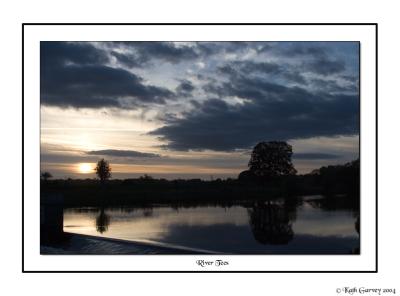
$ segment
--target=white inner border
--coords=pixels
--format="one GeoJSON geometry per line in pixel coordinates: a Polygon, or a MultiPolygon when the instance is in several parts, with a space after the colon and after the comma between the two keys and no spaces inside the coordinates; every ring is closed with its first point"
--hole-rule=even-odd
{"type": "Polygon", "coordinates": [[[77,271],[81,270],[92,271],[100,270],[107,271],[225,271],[375,271],[375,230],[376,154],[375,143],[376,139],[375,94],[376,83],[375,76],[375,27],[371,25],[315,25],[311,26],[291,25],[254,25],[250,26],[226,25],[192,26],[184,25],[178,26],[96,25],[54,26],[50,25],[40,26],[29,25],[24,27],[24,91],[25,97],[24,132],[24,180],[25,195],[24,200],[25,209],[24,216],[24,266],[26,271],[77,271]],[[108,256],[100,255],[80,256],[66,255],[40,255],[40,204],[39,200],[40,188],[39,178],[40,164],[40,77],[39,73],[40,51],[40,41],[52,41],[50,40],[68,41],[243,41],[361,41],[361,47],[361,212],[361,255],[184,255],[114,255],[108,256]],[[200,267],[195,262],[199,259],[213,260],[220,259],[230,262],[227,266],[200,267]]]}

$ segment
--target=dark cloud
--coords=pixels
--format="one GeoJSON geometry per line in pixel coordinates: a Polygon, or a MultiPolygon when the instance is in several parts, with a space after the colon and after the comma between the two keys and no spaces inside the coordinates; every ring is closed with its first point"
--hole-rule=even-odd
{"type": "Polygon", "coordinates": [[[286,65],[278,65],[277,63],[265,62],[243,61],[234,61],[219,68],[220,72],[234,78],[240,76],[246,75],[263,74],[269,77],[274,76],[279,77],[288,81],[295,82],[301,84],[306,84],[306,80],[299,71],[290,67],[286,65]]]}
{"type": "Polygon", "coordinates": [[[203,42],[196,42],[195,45],[195,49],[199,57],[204,57],[211,56],[220,52],[221,50],[221,48],[220,47],[215,45],[215,43],[203,42]]]}
{"type": "Polygon", "coordinates": [[[303,75],[298,71],[297,70],[294,70],[290,71],[285,71],[282,75],[283,77],[289,81],[295,82],[299,84],[307,84],[307,82],[303,75]]]}
{"type": "MultiPolygon", "coordinates": [[[[290,43],[290,45],[285,47],[283,50],[279,47],[279,54],[285,56],[290,57],[309,56],[319,58],[325,58],[327,55],[326,49],[323,48],[319,46],[311,45],[307,45],[301,42],[297,43],[290,43]]],[[[286,43],[282,43],[283,46],[286,43]]]]}
{"type": "Polygon", "coordinates": [[[119,62],[124,65],[125,65],[130,68],[136,67],[140,68],[144,66],[147,60],[143,59],[143,58],[138,56],[134,54],[123,54],[115,51],[111,51],[111,55],[115,57],[117,60],[119,62]]]}
{"type": "Polygon", "coordinates": [[[143,84],[142,79],[138,76],[122,69],[113,68],[99,65],[100,66],[69,66],[54,68],[50,71],[42,68],[41,77],[41,103],[45,105],[49,105],[69,107],[86,107],[90,108],[111,107],[136,106],[142,103],[164,103],[165,98],[171,98],[174,94],[170,91],[164,88],[143,84]]]}
{"type": "Polygon", "coordinates": [[[262,73],[277,73],[282,72],[282,67],[275,63],[263,62],[243,61],[237,62],[237,61],[230,64],[237,68],[242,72],[247,73],[261,72],[262,73]]]}
{"type": "Polygon", "coordinates": [[[210,51],[205,45],[201,45],[200,52],[196,47],[188,46],[177,46],[171,42],[136,42],[138,41],[132,42],[127,41],[125,42],[114,42],[109,44],[117,45],[122,49],[127,49],[130,54],[120,53],[114,54],[119,61],[130,66],[142,66],[156,59],[162,60],[174,64],[187,60],[190,60],[198,58],[202,52],[210,51]]]}
{"type": "Polygon", "coordinates": [[[125,53],[114,51],[113,55],[118,59],[118,61],[130,67],[142,67],[157,60],[161,60],[169,63],[176,64],[185,61],[189,61],[200,58],[206,58],[221,53],[238,53],[243,52],[251,48],[259,48],[260,53],[270,46],[264,42],[244,42],[240,41],[230,42],[193,42],[189,45],[185,44],[178,45],[172,42],[157,42],[159,41],[149,42],[126,41],[124,42],[114,42],[110,43],[124,51],[125,53]]]}
{"type": "Polygon", "coordinates": [[[270,82],[269,78],[261,77],[251,77],[245,73],[243,74],[235,71],[230,76],[229,81],[220,84],[212,82],[205,85],[204,90],[209,93],[213,93],[222,98],[228,96],[233,96],[254,101],[259,100],[276,100],[278,101],[289,97],[308,97],[309,93],[305,89],[297,87],[290,88],[276,83],[270,82]]]}
{"type": "Polygon", "coordinates": [[[103,150],[89,151],[85,153],[88,155],[111,156],[114,157],[132,157],[145,158],[149,158],[160,157],[160,154],[146,153],[130,150],[122,150],[106,149],[108,150],[103,150]]]}
{"type": "Polygon", "coordinates": [[[109,61],[107,54],[102,50],[96,48],[88,42],[80,43],[61,42],[53,41],[42,41],[40,44],[40,62],[41,68],[47,68],[64,66],[67,64],[89,65],[94,64],[101,64],[105,63],[109,61]]]}
{"type": "Polygon", "coordinates": [[[355,78],[353,81],[349,80],[345,81],[347,83],[343,84],[339,84],[336,80],[328,79],[311,79],[310,81],[313,86],[321,91],[323,91],[331,93],[335,93],[339,92],[344,93],[344,92],[349,93],[354,93],[358,92],[358,82],[355,78]]]}
{"type": "Polygon", "coordinates": [[[337,159],[341,157],[341,156],[335,154],[319,153],[294,153],[293,156],[294,159],[303,159],[312,160],[331,159],[337,159]]]}
{"type": "Polygon", "coordinates": [[[172,43],[168,42],[135,42],[135,46],[141,54],[146,54],[153,58],[163,59],[172,63],[177,63],[183,60],[190,60],[198,57],[199,55],[193,47],[187,46],[182,46],[178,47],[172,43]]]}
{"type": "Polygon", "coordinates": [[[302,63],[301,67],[302,71],[313,72],[322,75],[330,75],[342,72],[346,69],[344,61],[338,58],[334,59],[332,58],[332,54],[327,47],[322,47],[314,44],[317,42],[304,43],[306,42],[294,42],[288,43],[282,42],[277,47],[273,47],[275,54],[288,58],[297,59],[302,59],[307,61],[302,63]]]}
{"type": "Polygon", "coordinates": [[[180,84],[178,85],[176,89],[176,93],[180,96],[187,97],[191,97],[193,92],[195,89],[195,88],[191,81],[184,79],[182,80],[180,80],[180,84]]]}
{"type": "Polygon", "coordinates": [[[174,93],[165,88],[145,84],[140,76],[134,74],[120,68],[113,68],[100,64],[106,60],[101,50],[97,50],[91,44],[76,44],[53,42],[41,42],[41,103],[45,105],[80,108],[81,107],[95,108],[108,107],[130,107],[150,103],[162,104],[166,98],[174,97],[174,93]]]}
{"type": "Polygon", "coordinates": [[[162,140],[167,141],[166,148],[176,150],[203,150],[207,149],[225,151],[248,148],[261,141],[272,140],[288,140],[321,136],[352,135],[358,133],[358,96],[350,95],[319,93],[315,94],[298,87],[287,87],[255,79],[248,79],[241,76],[236,83],[226,83],[217,89],[218,93],[250,99],[242,104],[232,105],[226,103],[220,99],[211,99],[204,102],[199,108],[178,118],[170,118],[164,127],[154,130],[149,134],[158,135],[162,140]]]}
{"type": "Polygon", "coordinates": [[[307,69],[312,72],[323,75],[329,75],[339,73],[344,71],[345,69],[345,65],[344,61],[340,60],[318,59],[304,64],[305,69],[307,69]]]}

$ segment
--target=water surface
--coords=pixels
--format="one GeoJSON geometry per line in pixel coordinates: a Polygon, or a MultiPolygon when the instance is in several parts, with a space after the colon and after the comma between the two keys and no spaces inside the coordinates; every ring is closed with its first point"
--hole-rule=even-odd
{"type": "Polygon", "coordinates": [[[355,213],[349,209],[325,209],[318,201],[319,197],[306,197],[296,201],[290,201],[280,200],[272,202],[258,202],[236,205],[227,207],[221,206],[199,206],[181,207],[163,206],[141,207],[111,208],[69,208],[64,210],[64,231],[119,239],[149,241],[231,254],[350,254],[359,247],[359,235],[355,227],[355,213]]]}

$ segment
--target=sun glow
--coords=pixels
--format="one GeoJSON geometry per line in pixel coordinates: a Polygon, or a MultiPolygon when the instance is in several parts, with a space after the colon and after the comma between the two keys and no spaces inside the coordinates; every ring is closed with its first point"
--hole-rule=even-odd
{"type": "Polygon", "coordinates": [[[79,163],[78,165],[78,169],[79,173],[85,174],[93,172],[93,169],[92,164],[88,163],[79,163]]]}

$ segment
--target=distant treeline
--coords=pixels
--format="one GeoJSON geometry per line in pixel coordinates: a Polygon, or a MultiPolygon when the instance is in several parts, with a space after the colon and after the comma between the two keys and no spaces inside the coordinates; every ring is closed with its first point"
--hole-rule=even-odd
{"type": "Polygon", "coordinates": [[[41,197],[47,199],[57,195],[63,196],[65,206],[90,206],[113,205],[127,205],[157,203],[225,201],[229,202],[256,199],[263,199],[292,196],[321,194],[329,196],[344,194],[355,203],[359,203],[360,170],[359,159],[342,165],[322,167],[308,174],[302,175],[293,175],[262,178],[234,178],[209,180],[193,179],[186,180],[180,179],[176,180],[156,179],[146,175],[139,178],[122,180],[116,179],[108,180],[104,183],[100,183],[98,179],[59,179],[53,180],[47,179],[41,181],[41,197]]]}

